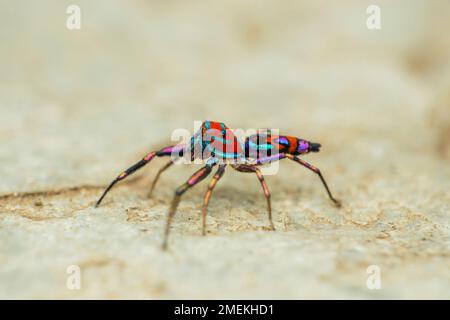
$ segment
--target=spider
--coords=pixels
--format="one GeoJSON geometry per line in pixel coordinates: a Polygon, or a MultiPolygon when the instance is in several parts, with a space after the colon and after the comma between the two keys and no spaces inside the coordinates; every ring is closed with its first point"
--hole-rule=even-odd
{"type": "Polygon", "coordinates": [[[340,202],[333,197],[323,176],[319,169],[303,160],[298,156],[311,152],[319,152],[321,144],[290,136],[274,135],[270,130],[264,129],[259,130],[254,134],[248,136],[243,144],[225,124],[220,122],[204,121],[199,129],[190,140],[190,143],[176,145],[163,148],[158,151],[150,152],[141,160],[118,175],[109,185],[96,203],[97,208],[114,185],[140,169],[156,157],[170,156],[171,158],[157,173],[151,187],[149,195],[151,195],[162,173],[170,167],[183,156],[187,156],[191,161],[201,159],[206,161],[205,165],[194,173],[186,182],[177,188],[170,206],[166,223],[162,248],[167,249],[168,238],[171,224],[182,195],[188,190],[203,180],[212,172],[213,168],[217,166],[217,170],[209,184],[203,200],[202,213],[202,234],[206,236],[206,220],[207,208],[214,188],[223,175],[227,165],[240,172],[247,173],[255,173],[261,185],[267,202],[269,225],[269,230],[275,230],[272,218],[271,199],[268,187],[260,170],[259,166],[287,158],[305,167],[318,175],[330,199],[336,206],[340,207],[340,202]]]}

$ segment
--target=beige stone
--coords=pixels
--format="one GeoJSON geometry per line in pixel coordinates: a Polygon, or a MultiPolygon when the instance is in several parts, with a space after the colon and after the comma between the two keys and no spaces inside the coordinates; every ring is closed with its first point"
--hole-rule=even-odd
{"type": "MultiPolygon", "coordinates": [[[[70,31],[65,28],[66,9],[61,1],[5,1],[0,12],[0,195],[0,297],[5,298],[390,298],[450,298],[450,165],[436,148],[446,124],[430,125],[432,111],[448,82],[449,37],[443,30],[450,30],[448,1],[378,1],[382,11],[382,30],[366,30],[366,6],[359,1],[224,1],[202,2],[78,1],[82,14],[82,30],[70,31]],[[333,192],[343,203],[341,210],[332,206],[316,176],[293,163],[283,160],[278,175],[266,177],[272,196],[275,232],[266,231],[267,217],[265,201],[256,177],[229,169],[213,194],[207,219],[208,235],[202,238],[199,215],[206,182],[186,194],[181,203],[173,225],[168,253],[160,250],[166,214],[173,192],[196,168],[181,165],[165,173],[152,199],[146,197],[150,184],[162,160],[156,158],[137,178],[114,189],[99,209],[92,208],[105,185],[122,170],[143,156],[146,152],[171,143],[170,136],[174,128],[192,129],[194,120],[221,120],[232,128],[275,127],[286,133],[323,143],[322,152],[304,157],[322,170],[333,192]],[[81,268],[81,290],[67,289],[67,268],[73,264],[81,268]],[[367,267],[377,265],[381,272],[381,290],[367,289],[367,267]]],[[[449,115],[444,103],[439,112],[449,115]]]]}

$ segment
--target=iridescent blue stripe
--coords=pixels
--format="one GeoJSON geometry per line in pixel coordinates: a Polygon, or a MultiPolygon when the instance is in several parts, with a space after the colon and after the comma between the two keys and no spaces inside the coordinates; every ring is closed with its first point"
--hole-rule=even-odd
{"type": "Polygon", "coordinates": [[[286,137],[280,137],[277,139],[280,144],[289,145],[289,143],[286,137]]]}
{"type": "Polygon", "coordinates": [[[254,149],[261,150],[261,149],[265,150],[269,150],[273,149],[273,145],[269,144],[257,144],[252,141],[249,141],[250,146],[254,148],[254,149]]]}
{"type": "Polygon", "coordinates": [[[232,140],[226,140],[226,139],[214,136],[212,136],[211,139],[216,140],[220,141],[219,142],[228,144],[229,142],[230,144],[234,141],[232,140]]]}

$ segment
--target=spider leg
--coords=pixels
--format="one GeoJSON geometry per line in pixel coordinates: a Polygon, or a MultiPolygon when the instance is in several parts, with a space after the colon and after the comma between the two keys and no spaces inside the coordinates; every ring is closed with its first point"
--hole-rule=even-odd
{"type": "Polygon", "coordinates": [[[160,157],[165,156],[171,156],[173,152],[178,152],[181,157],[180,153],[183,153],[184,147],[185,146],[180,145],[174,146],[164,148],[155,152],[151,152],[147,154],[144,158],[118,175],[110,184],[105,190],[102,195],[97,202],[95,206],[98,207],[101,203],[103,199],[115,184],[129,176],[135,172],[140,169],[152,160],[156,156],[160,157]]]}
{"type": "Polygon", "coordinates": [[[163,251],[167,249],[168,238],[170,230],[171,223],[174,216],[182,195],[190,188],[194,186],[205,178],[209,175],[213,166],[217,163],[207,163],[206,165],[194,173],[186,182],[176,189],[169,211],[166,225],[162,247],[163,251]]]}
{"type": "Polygon", "coordinates": [[[261,157],[256,160],[256,165],[263,165],[272,162],[284,159],[286,156],[286,154],[284,153],[279,153],[271,156],[261,157]]]}
{"type": "Polygon", "coordinates": [[[340,207],[341,205],[340,201],[334,198],[331,193],[327,184],[320,170],[314,166],[299,158],[299,157],[288,154],[286,156],[287,158],[296,162],[300,164],[318,175],[322,182],[327,192],[329,197],[334,203],[337,207],[340,207]]]}
{"type": "Polygon", "coordinates": [[[155,177],[152,183],[148,196],[149,198],[153,195],[152,194],[157,182],[159,179],[162,173],[173,165],[175,163],[171,160],[165,164],[162,168],[160,168],[155,177]]]}
{"type": "Polygon", "coordinates": [[[214,188],[217,183],[221,178],[223,175],[225,170],[226,164],[222,165],[220,165],[210,183],[207,191],[205,194],[202,209],[202,235],[205,236],[206,234],[206,217],[208,204],[214,188]]]}
{"type": "Polygon", "coordinates": [[[237,171],[249,173],[254,172],[257,176],[263,189],[265,197],[266,197],[268,208],[268,216],[271,230],[275,230],[275,228],[272,219],[271,201],[270,192],[263,176],[260,170],[255,166],[257,165],[250,165],[243,164],[234,166],[232,167],[237,171]]]}

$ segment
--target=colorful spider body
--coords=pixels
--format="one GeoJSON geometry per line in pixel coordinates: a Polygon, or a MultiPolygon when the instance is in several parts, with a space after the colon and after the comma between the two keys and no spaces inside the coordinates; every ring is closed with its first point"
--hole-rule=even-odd
{"type": "Polygon", "coordinates": [[[269,222],[271,231],[275,229],[272,220],[270,193],[261,171],[258,167],[265,164],[287,158],[303,166],[317,174],[321,180],[330,198],[337,206],[341,205],[332,195],[319,169],[299,158],[299,155],[319,151],[321,144],[290,136],[275,135],[269,130],[260,130],[255,134],[248,136],[243,144],[225,124],[219,122],[205,121],[197,132],[191,138],[190,143],[183,145],[170,146],[157,151],[150,152],[141,160],[117,176],[106,189],[96,204],[98,207],[105,196],[116,183],[124,179],[141,168],[156,157],[171,156],[170,161],[159,170],[152,184],[149,195],[151,195],[161,174],[182,157],[188,157],[191,161],[200,159],[206,162],[204,166],[195,172],[186,182],[176,189],[168,214],[163,243],[163,248],[166,248],[171,223],[182,195],[190,188],[206,178],[211,172],[213,168],[217,166],[217,170],[212,179],[205,194],[202,209],[202,234],[206,235],[206,215],[208,204],[214,188],[223,175],[227,165],[240,172],[255,173],[261,185],[267,201],[269,222]]]}

